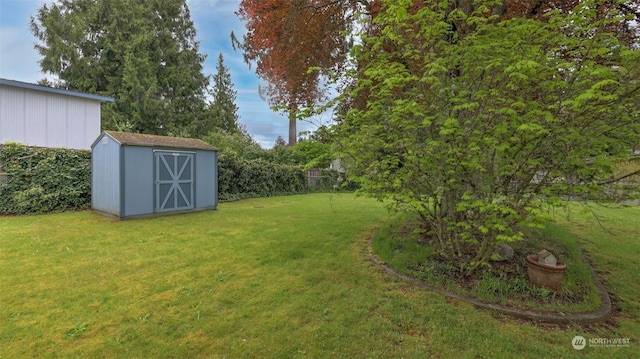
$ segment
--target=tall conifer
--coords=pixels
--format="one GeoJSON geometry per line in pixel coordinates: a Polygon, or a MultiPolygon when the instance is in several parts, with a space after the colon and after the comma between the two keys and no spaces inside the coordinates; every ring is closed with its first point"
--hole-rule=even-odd
{"type": "Polygon", "coordinates": [[[42,71],[57,77],[54,85],[66,89],[115,97],[115,103],[103,106],[102,123],[104,129],[118,129],[151,134],[190,136],[197,136],[198,123],[206,120],[206,93],[208,78],[202,73],[205,56],[199,53],[199,43],[195,40],[196,32],[185,0],[63,0],[41,6],[36,16],[31,18],[31,30],[40,42],[35,46],[42,57],[40,64],[42,71]]]}

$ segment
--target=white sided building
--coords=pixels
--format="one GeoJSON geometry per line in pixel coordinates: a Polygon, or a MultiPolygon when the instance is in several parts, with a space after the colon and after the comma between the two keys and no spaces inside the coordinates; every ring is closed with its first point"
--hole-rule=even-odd
{"type": "Polygon", "coordinates": [[[90,150],[93,142],[101,133],[101,102],[113,102],[114,98],[65,90],[5,79],[0,78],[0,145],[10,142],[17,142],[28,146],[45,147],[57,147],[90,150]]]}

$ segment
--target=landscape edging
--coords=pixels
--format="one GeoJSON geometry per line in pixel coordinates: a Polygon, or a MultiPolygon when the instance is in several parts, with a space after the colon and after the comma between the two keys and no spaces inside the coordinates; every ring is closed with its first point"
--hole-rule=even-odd
{"type": "Polygon", "coordinates": [[[595,284],[600,293],[600,306],[594,312],[570,314],[546,312],[541,312],[530,310],[523,310],[496,304],[488,303],[442,289],[425,282],[401,273],[387,265],[385,262],[377,258],[373,250],[373,235],[369,241],[368,245],[370,259],[375,263],[381,266],[387,273],[402,279],[411,284],[433,292],[471,304],[479,308],[491,310],[517,318],[556,324],[588,324],[605,321],[610,317],[612,309],[611,300],[603,285],[598,279],[590,265],[586,263],[590,270],[595,284]]]}

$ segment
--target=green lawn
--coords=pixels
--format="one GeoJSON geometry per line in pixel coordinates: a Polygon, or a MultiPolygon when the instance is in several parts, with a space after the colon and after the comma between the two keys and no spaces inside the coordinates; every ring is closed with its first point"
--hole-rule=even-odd
{"type": "Polygon", "coordinates": [[[615,228],[613,234],[600,233],[598,225],[581,216],[569,226],[585,238],[584,245],[609,285],[622,312],[612,324],[596,326],[544,326],[513,320],[409,285],[388,275],[368,259],[367,241],[377,226],[389,216],[381,203],[347,194],[313,194],[301,196],[276,197],[221,204],[217,211],[117,222],[88,211],[34,216],[0,217],[0,358],[338,358],[425,358],[590,357],[627,358],[640,351],[640,334],[637,273],[640,244],[640,207],[606,215],[615,228]],[[631,338],[630,347],[572,349],[571,340],[576,334],[588,338],[631,338]]]}

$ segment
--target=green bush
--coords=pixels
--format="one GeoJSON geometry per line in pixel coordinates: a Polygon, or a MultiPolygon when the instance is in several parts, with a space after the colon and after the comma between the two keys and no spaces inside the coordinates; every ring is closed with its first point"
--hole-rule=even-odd
{"type": "Polygon", "coordinates": [[[302,167],[280,164],[257,159],[249,160],[221,152],[218,159],[218,188],[220,201],[227,201],[253,197],[264,197],[287,194],[303,193],[308,191],[306,175],[302,167]]]}
{"type": "Polygon", "coordinates": [[[34,148],[15,143],[8,143],[0,149],[0,161],[4,172],[8,174],[6,181],[0,182],[0,213],[13,214],[38,213],[71,209],[85,209],[91,206],[91,152],[86,150],[76,150],[57,148],[34,148]]]}

